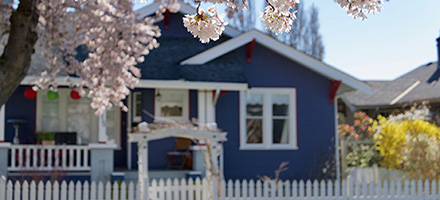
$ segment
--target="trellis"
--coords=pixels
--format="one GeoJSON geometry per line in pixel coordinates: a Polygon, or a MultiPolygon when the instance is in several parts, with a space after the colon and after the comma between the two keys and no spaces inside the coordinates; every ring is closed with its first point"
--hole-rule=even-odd
{"type": "MultiPolygon", "coordinates": [[[[140,191],[140,200],[148,200],[149,183],[148,170],[148,142],[153,140],[157,140],[170,137],[179,137],[186,138],[194,140],[204,140],[208,144],[216,144],[227,140],[227,132],[216,132],[194,127],[195,128],[179,127],[177,128],[168,128],[164,129],[156,130],[146,133],[132,133],[128,134],[128,138],[129,142],[138,142],[138,179],[140,191]]],[[[208,179],[211,183],[211,187],[215,187],[216,179],[212,177],[212,171],[206,167],[206,175],[208,179]]],[[[207,158],[205,155],[205,163],[210,163],[215,166],[217,165],[217,156],[212,155],[207,158]]],[[[215,148],[217,148],[217,145],[207,145],[207,148],[213,148],[208,150],[208,152],[215,152],[215,148]]],[[[214,197],[218,195],[213,195],[214,197]]],[[[214,191],[214,188],[211,189],[214,191]]]]}

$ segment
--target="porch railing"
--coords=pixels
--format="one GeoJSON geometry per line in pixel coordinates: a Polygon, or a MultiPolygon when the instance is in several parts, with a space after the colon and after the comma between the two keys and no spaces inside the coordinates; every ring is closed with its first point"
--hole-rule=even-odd
{"type": "Polygon", "coordinates": [[[10,171],[49,171],[53,170],[70,171],[86,171],[90,170],[89,157],[89,147],[80,145],[11,145],[10,152],[10,163],[8,169],[10,171]]]}

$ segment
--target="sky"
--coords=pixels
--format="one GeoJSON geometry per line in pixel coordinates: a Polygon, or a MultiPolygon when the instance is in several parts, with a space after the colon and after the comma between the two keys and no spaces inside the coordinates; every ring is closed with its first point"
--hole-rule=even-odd
{"type": "MultiPolygon", "coordinates": [[[[368,18],[363,21],[347,15],[345,10],[341,8],[332,0],[301,0],[307,10],[313,4],[318,7],[319,11],[320,31],[323,37],[325,51],[324,62],[329,65],[362,80],[392,80],[405,73],[427,63],[437,61],[437,53],[436,40],[440,35],[440,0],[420,0],[416,1],[402,0],[391,0],[383,4],[383,9],[380,13],[373,15],[368,15],[368,18]]],[[[263,8],[256,8],[256,10],[263,10],[263,8]]]]}

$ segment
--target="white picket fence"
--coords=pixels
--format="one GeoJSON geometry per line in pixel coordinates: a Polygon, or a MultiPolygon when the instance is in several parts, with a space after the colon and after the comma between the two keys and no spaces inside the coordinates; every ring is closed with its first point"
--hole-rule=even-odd
{"type": "MultiPolygon", "coordinates": [[[[306,200],[314,199],[327,200],[350,200],[359,199],[366,200],[413,199],[421,200],[426,199],[440,199],[439,193],[440,189],[436,181],[431,182],[427,181],[397,181],[373,183],[355,183],[348,181],[337,182],[329,181],[304,181],[292,181],[279,182],[278,184],[266,182],[249,180],[237,181],[228,180],[227,182],[221,181],[219,189],[219,195],[218,199],[231,200],[247,199],[248,200],[260,199],[269,200],[293,199],[306,200]]],[[[33,181],[29,184],[26,182],[13,182],[2,179],[0,182],[0,199],[11,200],[134,200],[138,199],[139,189],[135,183],[131,182],[128,183],[124,182],[105,183],[73,182],[68,183],[64,181],[60,184],[56,182],[37,183],[33,181]]],[[[192,179],[182,179],[152,180],[149,189],[149,197],[154,200],[158,199],[187,200],[206,200],[207,183],[205,179],[201,180],[197,178],[194,182],[192,179]]]]}

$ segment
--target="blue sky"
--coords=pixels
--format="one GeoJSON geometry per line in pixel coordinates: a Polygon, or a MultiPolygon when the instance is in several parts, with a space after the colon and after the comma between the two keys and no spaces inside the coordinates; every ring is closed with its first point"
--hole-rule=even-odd
{"type": "Polygon", "coordinates": [[[345,10],[341,8],[332,0],[303,0],[306,10],[312,3],[318,7],[320,16],[321,34],[322,34],[326,52],[324,58],[324,62],[353,76],[365,80],[374,80],[393,79],[421,65],[437,60],[437,49],[435,39],[440,36],[440,0],[420,0],[416,1],[402,0],[391,0],[383,4],[384,8],[381,13],[374,15],[369,15],[367,20],[362,21],[358,19],[356,20],[345,14],[345,10]]]}

